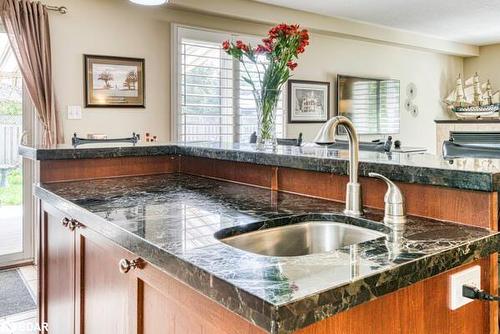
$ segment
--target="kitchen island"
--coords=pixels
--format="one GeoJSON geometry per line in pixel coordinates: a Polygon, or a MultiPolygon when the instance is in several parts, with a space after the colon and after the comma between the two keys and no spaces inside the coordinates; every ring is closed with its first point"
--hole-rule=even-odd
{"type": "Polygon", "coordinates": [[[62,148],[50,150],[22,148],[24,154],[41,161],[41,182],[35,193],[42,203],[42,318],[51,321],[60,310],[62,299],[74,304],[75,317],[60,327],[85,328],[84,332],[99,332],[122,324],[117,333],[155,332],[178,333],[294,333],[404,333],[496,333],[497,305],[475,301],[455,311],[448,310],[448,279],[450,273],[474,265],[481,266],[482,288],[496,292],[496,253],[500,247],[497,225],[497,204],[498,174],[494,162],[456,161],[452,164],[430,155],[388,155],[371,153],[361,155],[361,176],[375,170],[395,180],[405,192],[410,220],[399,238],[382,223],[384,184],[363,177],[364,201],[370,208],[360,220],[341,215],[346,169],[345,152],[313,147],[283,148],[278,152],[257,152],[251,146],[225,147],[200,143],[191,145],[121,146],[83,149],[62,148]],[[307,221],[333,221],[369,228],[385,236],[326,253],[295,257],[271,257],[242,251],[220,242],[221,238],[261,229],[307,221]],[[105,303],[112,312],[103,318],[96,306],[98,302],[105,303]],[[76,280],[61,285],[61,270],[76,280]],[[159,319],[167,319],[163,327],[158,327],[159,319]],[[118,262],[121,266],[126,275],[118,273],[118,262]],[[60,268],[57,275],[48,268],[60,268]]]}

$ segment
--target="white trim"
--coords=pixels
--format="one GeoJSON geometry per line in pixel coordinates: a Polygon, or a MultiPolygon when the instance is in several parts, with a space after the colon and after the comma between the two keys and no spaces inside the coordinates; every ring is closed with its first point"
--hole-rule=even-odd
{"type": "Polygon", "coordinates": [[[176,142],[178,137],[177,128],[177,111],[179,106],[178,95],[178,67],[179,53],[177,48],[178,42],[178,28],[181,26],[173,22],[171,25],[171,103],[170,118],[171,126],[170,141],[176,142]]]}
{"type": "MultiPolygon", "coordinates": [[[[22,252],[0,255],[0,268],[14,265],[22,263],[33,262],[35,258],[35,252],[37,241],[36,222],[38,218],[36,201],[33,195],[33,184],[38,182],[38,163],[26,158],[22,158],[23,192],[22,199],[23,215],[22,220],[23,248],[22,252]]],[[[24,86],[23,87],[23,99],[22,103],[23,115],[23,131],[27,133],[27,141],[25,144],[35,146],[38,142],[36,134],[39,121],[35,114],[35,110],[30,98],[24,86]]]]}

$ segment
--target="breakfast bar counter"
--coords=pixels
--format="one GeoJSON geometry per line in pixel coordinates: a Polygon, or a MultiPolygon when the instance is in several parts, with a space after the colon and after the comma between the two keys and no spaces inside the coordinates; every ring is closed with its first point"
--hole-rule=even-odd
{"type": "Polygon", "coordinates": [[[166,333],[295,333],[308,334],[400,333],[402,328],[413,328],[415,333],[498,333],[498,308],[495,303],[474,301],[456,310],[449,308],[449,280],[451,274],[476,266],[481,270],[481,289],[497,293],[497,254],[500,244],[498,229],[498,190],[500,186],[498,160],[474,159],[445,160],[431,154],[412,154],[361,152],[359,169],[364,214],[358,218],[343,215],[345,188],[348,179],[348,153],[308,144],[301,147],[279,147],[275,150],[257,150],[251,145],[225,145],[214,143],[124,145],[123,144],[45,149],[21,147],[20,152],[27,158],[40,160],[40,183],[34,188],[42,211],[40,225],[42,264],[41,319],[56,321],[65,312],[73,321],[58,326],[90,326],[86,332],[102,332],[103,328],[92,327],[96,319],[112,328],[118,325],[146,334],[161,332],[161,324],[172,328],[166,333]],[[338,245],[329,250],[299,254],[274,255],[237,247],[228,240],[287,226],[332,223],[374,236],[364,240],[346,242],[334,237],[338,245]],[[371,172],[378,172],[393,180],[404,193],[408,219],[403,229],[383,224],[385,183],[367,176],[371,172]],[[92,306],[102,302],[112,311],[105,318],[92,306]],[[73,308],[59,309],[62,294],[73,308]],[[59,286],[61,276],[74,277],[70,284],[59,286]]]}

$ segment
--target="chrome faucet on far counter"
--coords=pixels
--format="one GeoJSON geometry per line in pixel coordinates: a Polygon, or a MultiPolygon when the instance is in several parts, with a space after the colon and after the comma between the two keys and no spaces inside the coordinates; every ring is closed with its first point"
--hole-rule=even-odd
{"type": "Polygon", "coordinates": [[[343,116],[335,116],[326,122],[321,128],[314,140],[315,144],[326,145],[335,143],[335,136],[336,130],[339,125],[343,125],[347,131],[349,140],[349,183],[347,184],[346,195],[346,206],[344,212],[345,214],[353,216],[359,216],[362,214],[361,191],[361,187],[358,181],[359,142],[357,133],[353,124],[349,119],[343,116]]]}
{"type": "Polygon", "coordinates": [[[405,208],[404,197],[400,189],[396,184],[386,177],[380,174],[371,172],[368,176],[380,179],[386,182],[388,188],[386,193],[384,197],[385,206],[384,223],[393,227],[403,227],[406,222],[406,217],[405,208]]]}

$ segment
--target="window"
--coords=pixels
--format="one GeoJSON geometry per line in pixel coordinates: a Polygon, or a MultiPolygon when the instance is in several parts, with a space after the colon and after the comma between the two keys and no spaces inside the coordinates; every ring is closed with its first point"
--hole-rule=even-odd
{"type": "Polygon", "coordinates": [[[400,83],[396,80],[388,80],[368,79],[345,76],[338,76],[338,89],[339,93],[338,106],[339,114],[344,115],[351,119],[355,126],[359,134],[394,134],[399,133],[400,121],[400,83]]]}
{"type": "MultiPolygon", "coordinates": [[[[182,142],[197,141],[213,141],[228,143],[248,142],[252,133],[256,131],[257,125],[256,107],[250,87],[242,78],[244,71],[240,70],[240,63],[233,59],[222,50],[221,43],[225,40],[232,40],[243,39],[255,45],[260,41],[258,37],[239,36],[232,34],[175,26],[174,50],[174,77],[173,130],[175,140],[182,142]]],[[[277,137],[283,137],[283,110],[281,100],[278,106],[277,125],[277,137]]]]}

